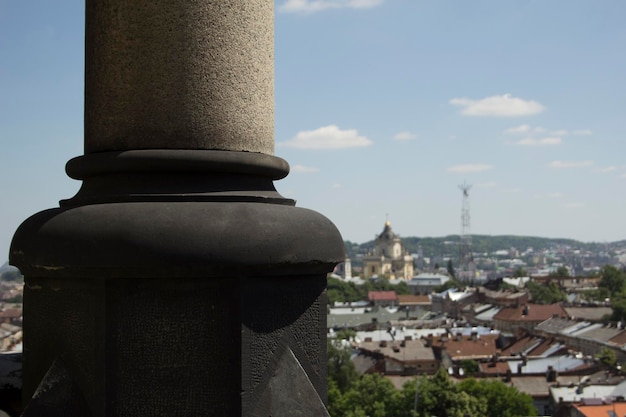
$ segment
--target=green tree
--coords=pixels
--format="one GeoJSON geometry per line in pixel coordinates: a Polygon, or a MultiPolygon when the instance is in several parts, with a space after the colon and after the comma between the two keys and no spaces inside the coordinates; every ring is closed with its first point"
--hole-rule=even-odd
{"type": "Polygon", "coordinates": [[[612,310],[611,321],[616,322],[626,322],[626,297],[622,296],[617,296],[611,300],[611,306],[612,310]]]}
{"type": "Polygon", "coordinates": [[[613,297],[622,292],[626,285],[626,274],[622,271],[611,265],[606,265],[600,270],[601,279],[598,285],[603,288],[607,288],[612,298],[613,297]]]}
{"type": "Polygon", "coordinates": [[[459,365],[463,370],[466,376],[467,375],[471,375],[475,374],[479,372],[479,365],[477,361],[469,359],[465,359],[460,361],[459,365]]]}
{"type": "Polygon", "coordinates": [[[329,340],[327,343],[327,366],[329,385],[334,384],[340,393],[344,393],[358,380],[359,376],[351,359],[351,351],[347,348],[337,347],[329,340]]]}
{"type": "Polygon", "coordinates": [[[401,282],[395,285],[393,285],[393,288],[399,296],[400,295],[411,294],[411,291],[408,285],[405,281],[401,281],[401,282]]]}
{"type": "Polygon", "coordinates": [[[526,285],[526,287],[530,293],[533,302],[537,304],[551,304],[564,301],[566,300],[566,294],[561,290],[556,282],[550,281],[546,286],[533,281],[529,281],[526,285]]]}
{"type": "Polygon", "coordinates": [[[527,277],[529,276],[527,271],[521,267],[519,267],[513,271],[512,276],[515,278],[523,277],[527,277]]]}
{"type": "Polygon", "coordinates": [[[367,296],[363,297],[363,291],[353,282],[345,282],[339,279],[329,277],[327,280],[327,292],[329,303],[331,306],[336,302],[350,302],[359,301],[367,298],[367,296]]]}
{"type": "Polygon", "coordinates": [[[447,263],[447,271],[450,276],[454,279],[456,278],[455,270],[453,266],[452,259],[449,259],[447,263]]]}
{"type": "Polygon", "coordinates": [[[435,375],[430,378],[423,377],[418,383],[417,390],[417,416],[424,417],[436,416],[441,417],[481,417],[486,415],[487,408],[487,404],[479,399],[459,390],[458,386],[450,379],[446,371],[442,368],[435,375]]]}
{"type": "Polygon", "coordinates": [[[341,329],[336,332],[335,338],[338,340],[350,340],[356,337],[357,332],[355,330],[349,329],[341,329]]]}
{"type": "Polygon", "coordinates": [[[399,392],[389,380],[378,374],[365,374],[354,383],[342,396],[339,404],[333,404],[333,417],[392,417],[398,414],[398,402],[399,392]]]}
{"type": "Polygon", "coordinates": [[[340,389],[339,389],[335,380],[329,377],[328,380],[328,389],[327,393],[328,403],[327,409],[331,417],[339,417],[341,416],[343,400],[343,394],[340,389]]]}
{"type": "Polygon", "coordinates": [[[465,284],[460,281],[456,279],[449,279],[449,280],[445,282],[445,283],[434,288],[433,292],[439,293],[447,290],[451,288],[463,289],[465,288],[465,284]]]}
{"type": "Polygon", "coordinates": [[[511,284],[509,284],[503,281],[501,281],[498,288],[500,290],[506,291],[509,290],[516,291],[519,289],[518,287],[511,284]]]}
{"type": "Polygon", "coordinates": [[[489,417],[508,417],[531,416],[537,415],[537,411],[532,404],[532,398],[528,395],[520,392],[515,388],[504,383],[498,380],[484,380],[478,381],[472,378],[468,378],[458,385],[459,390],[473,397],[480,399],[487,407],[484,416],[489,417]]]}
{"type": "Polygon", "coordinates": [[[555,271],[550,273],[549,276],[560,277],[564,277],[569,276],[569,270],[564,266],[559,266],[555,271]]]}
{"type": "Polygon", "coordinates": [[[596,289],[588,290],[578,294],[584,299],[590,301],[599,301],[603,302],[610,297],[610,293],[608,289],[604,287],[599,287],[596,289]]]}
{"type": "Polygon", "coordinates": [[[616,366],[617,362],[617,360],[615,352],[611,349],[607,347],[603,347],[600,351],[596,356],[601,363],[602,363],[609,368],[612,368],[616,366]]]}

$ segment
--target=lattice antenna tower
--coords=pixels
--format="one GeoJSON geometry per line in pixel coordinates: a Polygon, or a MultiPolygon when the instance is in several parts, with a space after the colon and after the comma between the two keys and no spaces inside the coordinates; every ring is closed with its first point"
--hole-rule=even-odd
{"type": "Polygon", "coordinates": [[[462,200],[461,223],[460,246],[460,268],[463,272],[467,272],[469,276],[473,275],[474,265],[472,251],[472,247],[470,225],[471,225],[470,218],[470,209],[469,192],[472,186],[464,182],[459,188],[462,192],[463,199],[462,200]]]}

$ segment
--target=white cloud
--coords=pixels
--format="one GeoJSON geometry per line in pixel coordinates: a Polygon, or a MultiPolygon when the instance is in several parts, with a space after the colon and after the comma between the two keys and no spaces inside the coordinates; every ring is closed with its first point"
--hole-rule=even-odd
{"type": "Polygon", "coordinates": [[[517,134],[526,133],[530,132],[532,128],[531,126],[526,124],[522,124],[522,125],[515,127],[509,128],[504,131],[505,134],[517,134]]]}
{"type": "Polygon", "coordinates": [[[532,146],[536,147],[543,146],[553,146],[562,144],[562,139],[558,137],[547,137],[545,138],[527,138],[516,141],[514,145],[523,146],[532,146]]]}
{"type": "Polygon", "coordinates": [[[476,187],[479,188],[492,188],[497,186],[499,184],[496,182],[485,182],[487,183],[482,183],[476,184],[476,187]]]}
{"type": "Polygon", "coordinates": [[[527,124],[522,124],[522,125],[515,127],[510,128],[505,130],[504,133],[506,134],[510,134],[514,135],[517,134],[521,134],[542,133],[546,131],[546,129],[538,126],[534,127],[533,127],[527,124]]]}
{"type": "Polygon", "coordinates": [[[577,161],[566,161],[556,160],[549,163],[547,167],[556,168],[578,168],[589,167],[593,165],[593,161],[589,160],[577,161]]]}
{"type": "Polygon", "coordinates": [[[592,133],[593,132],[589,129],[586,129],[582,130],[575,130],[571,133],[574,135],[591,135],[592,133]]]}
{"type": "Polygon", "coordinates": [[[566,130],[558,130],[551,132],[551,135],[558,136],[564,136],[568,135],[569,132],[566,130]]]}
{"type": "Polygon", "coordinates": [[[584,203],[576,202],[571,202],[573,203],[569,203],[565,204],[565,208],[572,209],[581,208],[585,206],[585,204],[584,203]]]}
{"type": "Polygon", "coordinates": [[[314,149],[318,150],[325,149],[330,149],[334,150],[339,149],[370,146],[373,142],[365,136],[360,136],[355,129],[342,130],[335,125],[329,125],[315,130],[298,132],[294,138],[288,141],[280,143],[279,146],[283,146],[301,149],[314,149]]]}
{"type": "Polygon", "coordinates": [[[394,135],[394,139],[400,141],[408,141],[413,140],[417,138],[417,135],[412,133],[408,131],[403,131],[394,135]]]}
{"type": "Polygon", "coordinates": [[[607,173],[616,171],[618,168],[615,166],[608,166],[606,167],[597,169],[596,172],[607,173]]]}
{"type": "Polygon", "coordinates": [[[507,117],[527,116],[543,112],[545,108],[539,103],[535,101],[518,98],[508,94],[488,97],[478,100],[474,100],[466,98],[454,98],[450,100],[450,104],[457,106],[462,107],[461,114],[471,116],[484,116],[507,117]]]}
{"type": "Polygon", "coordinates": [[[334,189],[338,189],[342,188],[342,185],[338,183],[336,183],[332,185],[333,190],[334,189]]]}
{"type": "Polygon", "coordinates": [[[462,173],[466,173],[481,172],[490,170],[494,168],[492,165],[482,164],[462,164],[460,165],[452,166],[447,168],[447,172],[462,173]]]}
{"type": "Polygon", "coordinates": [[[287,0],[278,7],[278,11],[288,13],[313,13],[331,9],[349,8],[352,9],[366,9],[375,7],[381,5],[385,0],[287,0]]]}
{"type": "Polygon", "coordinates": [[[319,168],[312,167],[308,167],[301,165],[293,165],[295,166],[291,167],[291,172],[296,173],[314,173],[319,172],[319,168]]]}
{"type": "Polygon", "coordinates": [[[565,196],[563,193],[557,192],[552,192],[554,193],[546,194],[535,194],[533,197],[536,199],[544,199],[548,198],[553,199],[559,199],[564,197],[565,196]]]}
{"type": "Polygon", "coordinates": [[[502,193],[519,193],[521,190],[518,188],[502,188],[498,190],[498,191],[502,193]]]}

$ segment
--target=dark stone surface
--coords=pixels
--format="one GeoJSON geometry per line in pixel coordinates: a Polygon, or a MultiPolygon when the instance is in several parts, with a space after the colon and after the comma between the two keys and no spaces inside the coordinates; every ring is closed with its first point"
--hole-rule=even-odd
{"type": "Polygon", "coordinates": [[[102,416],[105,408],[103,393],[105,389],[103,374],[106,364],[104,359],[107,347],[104,342],[105,306],[106,296],[104,279],[85,280],[66,278],[57,279],[28,276],[25,279],[24,293],[23,390],[23,404],[28,404],[47,373],[57,359],[62,356],[64,366],[68,369],[72,379],[80,390],[81,395],[94,411],[93,416],[102,416]]]}
{"type": "MultiPolygon", "coordinates": [[[[304,265],[309,273],[328,272],[343,256],[343,242],[335,226],[325,217],[310,210],[293,207],[294,201],[280,196],[273,187],[272,179],[283,174],[278,159],[267,155],[221,151],[198,151],[202,156],[182,158],[180,151],[164,151],[155,159],[144,155],[140,181],[129,187],[130,168],[119,163],[119,174],[99,171],[85,176],[84,188],[72,199],[63,201],[63,207],[42,212],[25,221],[14,235],[10,253],[11,263],[17,265],[25,276],[54,276],[91,278],[133,275],[139,277],[196,276],[235,274],[255,274],[262,268],[265,274],[281,275],[298,273],[304,265]],[[162,180],[164,174],[190,184],[186,190],[162,180]],[[223,173],[208,173],[211,164],[228,165],[223,173]],[[210,189],[214,182],[205,183],[203,175],[213,176],[216,182],[221,182],[220,190],[210,189]],[[169,154],[181,159],[177,164],[159,162],[169,154]],[[233,171],[239,168],[249,180],[242,183],[233,171]],[[196,163],[182,169],[182,173],[175,171],[176,167],[185,166],[186,159],[196,163]],[[267,169],[266,176],[247,174],[256,170],[267,169]],[[98,187],[91,187],[92,180],[98,182],[98,187]]],[[[120,154],[112,153],[99,157],[109,159],[114,168],[120,154]]]]}
{"type": "MultiPolygon", "coordinates": [[[[324,274],[315,276],[302,276],[292,277],[293,284],[279,278],[266,278],[254,277],[248,280],[242,291],[245,307],[242,311],[243,347],[242,357],[250,357],[250,366],[242,368],[242,393],[245,415],[252,409],[264,409],[271,406],[260,396],[265,392],[286,349],[293,351],[308,376],[307,385],[315,388],[319,397],[326,399],[326,295],[325,291],[326,279],[324,274]]],[[[292,385],[294,393],[301,389],[300,385],[292,385]]]]}
{"type": "Polygon", "coordinates": [[[23,417],[63,417],[74,416],[91,417],[92,415],[87,404],[81,394],[70,372],[61,359],[56,359],[39,385],[31,400],[21,415],[23,417]]]}
{"type": "Polygon", "coordinates": [[[282,416],[297,417],[330,417],[325,405],[314,388],[303,368],[292,351],[288,347],[273,368],[273,374],[262,395],[257,407],[251,415],[256,417],[273,416],[278,417],[282,416]]]}
{"type": "MultiPolygon", "coordinates": [[[[56,359],[61,356],[76,388],[67,388],[79,398],[84,398],[93,416],[178,416],[203,415],[209,410],[211,416],[259,415],[257,410],[271,410],[279,404],[291,404],[292,397],[315,395],[301,405],[308,406],[325,398],[325,275],[280,277],[236,277],[203,279],[178,277],[174,279],[84,279],[28,278],[25,296],[29,306],[29,320],[25,322],[26,345],[24,371],[25,377],[24,398],[30,398],[56,359]],[[293,364],[285,363],[292,355],[303,375],[297,375],[288,386],[283,378],[294,373],[293,364]]],[[[54,404],[40,399],[38,404],[54,404]]]]}
{"type": "Polygon", "coordinates": [[[21,351],[14,353],[5,353],[0,356],[0,410],[4,411],[12,417],[16,417],[20,415],[22,410],[22,400],[21,396],[22,392],[22,370],[23,356],[21,351]]]}
{"type": "Polygon", "coordinates": [[[184,152],[163,150],[104,154],[83,159],[71,162],[68,170],[86,182],[75,198],[62,201],[63,206],[31,216],[18,230],[11,245],[11,261],[25,273],[24,316],[24,398],[27,403],[56,359],[61,357],[92,416],[174,416],[207,415],[221,416],[250,415],[255,410],[272,410],[292,395],[276,385],[296,368],[277,368],[289,350],[307,377],[298,376],[292,394],[314,390],[318,399],[326,399],[325,332],[326,309],[325,276],[344,256],[342,239],[334,225],[320,214],[293,206],[293,200],[285,199],[276,192],[271,181],[285,174],[286,164],[269,155],[213,151],[184,152]],[[161,183],[167,174],[181,181],[161,183]],[[145,180],[128,184],[135,174],[145,180]],[[215,176],[221,181],[205,181],[215,176]]]}

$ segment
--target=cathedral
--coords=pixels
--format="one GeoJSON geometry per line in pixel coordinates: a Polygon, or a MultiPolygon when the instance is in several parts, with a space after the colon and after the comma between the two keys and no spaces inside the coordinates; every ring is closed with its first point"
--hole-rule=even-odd
{"type": "Polygon", "coordinates": [[[363,257],[363,278],[370,278],[374,276],[385,277],[391,279],[401,279],[410,280],[414,273],[412,257],[403,249],[399,236],[393,233],[390,222],[387,219],[382,233],[375,238],[373,250],[367,255],[363,257]]]}

